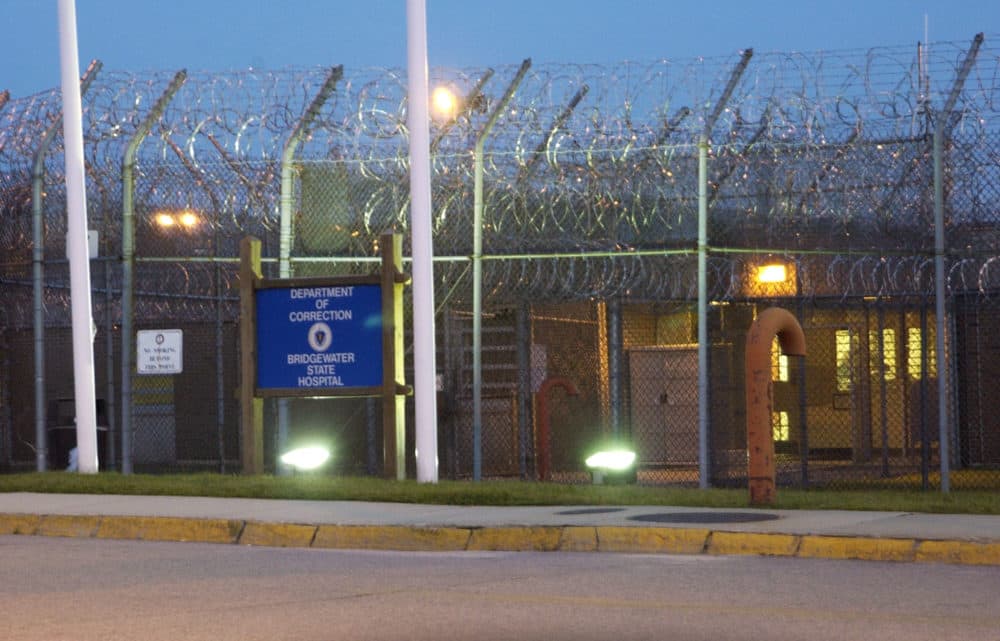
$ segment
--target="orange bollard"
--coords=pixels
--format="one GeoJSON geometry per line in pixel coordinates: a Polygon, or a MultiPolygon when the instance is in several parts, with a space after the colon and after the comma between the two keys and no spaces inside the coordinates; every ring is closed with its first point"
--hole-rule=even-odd
{"type": "Polygon", "coordinates": [[[543,481],[548,481],[551,464],[550,435],[550,419],[548,405],[548,395],[553,387],[562,387],[569,396],[579,396],[579,391],[573,382],[563,377],[550,377],[542,383],[537,394],[538,427],[537,440],[538,445],[537,460],[537,468],[539,479],[543,481]]]}
{"type": "Polygon", "coordinates": [[[745,360],[748,466],[750,503],[754,505],[772,505],[775,497],[775,469],[772,421],[773,393],[770,350],[774,337],[777,335],[782,352],[787,355],[806,356],[806,350],[804,333],[797,319],[788,310],[772,307],[761,312],[748,331],[745,360]]]}

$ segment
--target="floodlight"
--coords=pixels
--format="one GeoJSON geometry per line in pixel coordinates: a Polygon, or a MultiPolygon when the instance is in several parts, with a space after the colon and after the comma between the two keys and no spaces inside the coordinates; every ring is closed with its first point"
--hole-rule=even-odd
{"type": "Polygon", "coordinates": [[[591,474],[593,483],[598,484],[618,482],[623,483],[636,483],[636,451],[623,447],[612,447],[596,451],[585,459],[585,463],[591,474]]]}
{"type": "Polygon", "coordinates": [[[624,450],[615,450],[611,451],[599,451],[587,458],[585,462],[588,468],[595,469],[602,469],[612,471],[621,471],[629,468],[634,464],[636,456],[635,452],[624,450]]]}
{"type": "Polygon", "coordinates": [[[442,86],[437,88],[433,91],[432,98],[433,109],[436,114],[442,117],[449,118],[453,117],[457,111],[458,105],[458,99],[450,89],[442,86]]]}
{"type": "Polygon", "coordinates": [[[201,221],[198,215],[192,211],[186,210],[180,214],[179,221],[184,227],[189,229],[197,225],[201,221]]]}
{"type": "Polygon", "coordinates": [[[158,226],[162,228],[168,228],[174,226],[176,223],[176,221],[172,215],[168,213],[163,212],[156,214],[155,221],[158,226]]]}
{"type": "Polygon", "coordinates": [[[330,457],[330,452],[325,448],[317,446],[310,446],[308,447],[297,448],[285,453],[280,456],[280,461],[285,464],[301,471],[312,470],[321,467],[330,457]]]}

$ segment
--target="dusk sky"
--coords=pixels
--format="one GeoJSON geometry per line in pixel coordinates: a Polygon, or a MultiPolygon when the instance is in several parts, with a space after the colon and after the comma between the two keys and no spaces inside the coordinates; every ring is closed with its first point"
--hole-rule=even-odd
{"type": "MultiPolygon", "coordinates": [[[[429,64],[433,67],[476,67],[517,63],[529,56],[536,62],[599,63],[726,56],[750,46],[759,52],[854,49],[915,44],[924,39],[926,15],[930,41],[969,41],[980,31],[1000,38],[1000,3],[995,0],[842,0],[838,2],[809,2],[801,0],[678,2],[671,0],[427,0],[429,64]]],[[[240,0],[77,0],[81,66],[98,57],[108,70],[130,71],[187,69],[197,71],[326,66],[342,63],[346,67],[406,67],[405,0],[240,0]]],[[[0,90],[7,88],[15,98],[59,86],[57,0],[0,0],[4,29],[4,54],[0,69],[0,90]]]]}

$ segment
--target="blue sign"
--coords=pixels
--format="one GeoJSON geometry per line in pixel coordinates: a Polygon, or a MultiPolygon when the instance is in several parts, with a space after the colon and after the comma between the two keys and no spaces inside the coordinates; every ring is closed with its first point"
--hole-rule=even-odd
{"type": "Polygon", "coordinates": [[[319,393],[322,389],[382,386],[382,297],[380,285],[364,285],[266,288],[256,291],[257,339],[257,388],[315,390],[319,393]]]}

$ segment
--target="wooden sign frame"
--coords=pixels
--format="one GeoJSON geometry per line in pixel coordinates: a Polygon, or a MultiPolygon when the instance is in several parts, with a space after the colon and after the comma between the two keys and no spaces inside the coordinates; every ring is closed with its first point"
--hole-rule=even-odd
{"type": "Polygon", "coordinates": [[[280,279],[264,279],[261,270],[261,244],[259,239],[248,237],[241,240],[240,257],[240,353],[241,463],[244,474],[263,474],[263,399],[267,397],[381,397],[383,409],[383,468],[385,476],[405,480],[405,396],[412,393],[412,388],[405,383],[403,342],[403,288],[411,280],[402,270],[402,242],[399,234],[385,234],[380,237],[381,269],[379,273],[368,275],[280,279]],[[269,288],[324,287],[340,287],[354,285],[381,285],[381,329],[382,385],[369,387],[315,388],[258,388],[257,303],[256,291],[269,288]]]}

